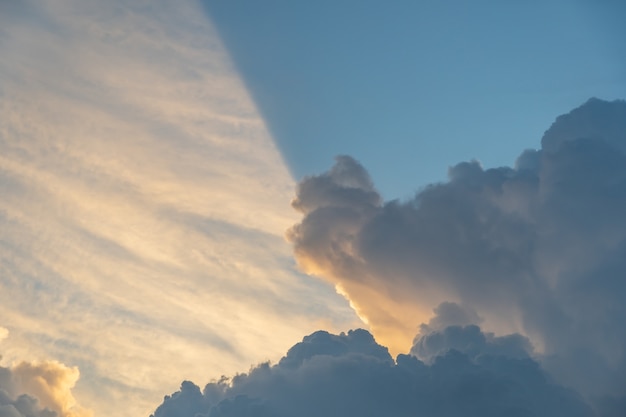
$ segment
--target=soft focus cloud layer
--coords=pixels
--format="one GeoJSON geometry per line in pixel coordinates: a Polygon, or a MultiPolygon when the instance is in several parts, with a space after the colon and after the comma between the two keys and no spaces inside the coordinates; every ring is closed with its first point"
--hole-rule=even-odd
{"type": "MultiPolygon", "coordinates": [[[[40,369],[50,357],[72,366],[57,365],[70,375],[62,386],[72,387],[81,372],[74,395],[102,415],[145,415],[167,387],[173,390],[180,378],[236,371],[242,364],[275,358],[301,336],[303,329],[345,328],[356,320],[345,302],[330,288],[298,276],[282,234],[295,219],[288,205],[294,184],[254,107],[238,79],[210,24],[193,1],[49,1],[0,2],[0,307],[3,362],[13,374],[35,370],[17,364],[24,360],[40,369]],[[273,337],[265,337],[270,322],[273,337]]],[[[39,398],[41,405],[66,414],[71,401],[52,404],[58,393],[26,382],[11,394],[13,402],[22,392],[39,398]]]]}

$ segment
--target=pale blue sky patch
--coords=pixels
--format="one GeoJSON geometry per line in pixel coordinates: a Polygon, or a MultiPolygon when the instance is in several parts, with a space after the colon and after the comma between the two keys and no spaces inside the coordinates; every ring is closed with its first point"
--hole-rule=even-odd
{"type": "Polygon", "coordinates": [[[612,100],[626,95],[626,48],[626,29],[617,17],[626,14],[623,2],[568,1],[536,2],[395,1],[388,4],[374,1],[333,1],[297,2],[276,0],[263,2],[203,0],[208,15],[212,18],[273,134],[293,174],[298,178],[322,171],[337,154],[350,154],[365,164],[387,199],[406,197],[428,183],[445,180],[447,168],[463,160],[478,159],[487,167],[511,165],[521,149],[539,147],[538,139],[554,117],[595,96],[612,100]]]}

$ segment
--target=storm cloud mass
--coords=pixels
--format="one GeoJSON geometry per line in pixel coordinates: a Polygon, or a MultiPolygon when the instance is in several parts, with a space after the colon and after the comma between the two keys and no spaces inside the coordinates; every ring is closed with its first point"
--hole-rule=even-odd
{"type": "Polygon", "coordinates": [[[471,306],[483,319],[485,328],[501,332],[521,332],[532,340],[548,369],[593,396],[609,392],[620,396],[626,386],[626,328],[622,325],[626,316],[626,216],[626,102],[592,99],[576,110],[558,118],[542,139],[542,150],[524,151],[513,168],[483,169],[477,161],[461,163],[449,169],[449,181],[424,188],[413,200],[382,203],[362,168],[350,157],[340,157],[330,172],[303,180],[293,206],[304,214],[304,220],[288,232],[303,269],[332,281],[347,296],[381,341],[399,352],[405,349],[427,313],[444,300],[471,306]]]}
{"type": "Polygon", "coordinates": [[[364,168],[350,156],[340,156],[328,172],[301,180],[292,206],[304,215],[302,221],[287,232],[301,268],[332,283],[350,302],[380,343],[397,355],[396,360],[363,329],[336,336],[323,332],[314,333],[292,348],[277,365],[261,364],[246,374],[208,384],[203,391],[188,381],[156,410],[154,417],[215,416],[359,415],[480,416],[624,416],[626,410],[626,215],[626,102],[591,99],[584,105],[558,118],[543,136],[541,149],[524,151],[513,166],[485,170],[478,161],[463,162],[449,169],[449,182],[429,185],[408,201],[383,201],[364,168]]]}
{"type": "Polygon", "coordinates": [[[423,416],[427,417],[463,415],[482,416],[591,416],[591,411],[574,392],[553,384],[532,360],[485,354],[474,357],[454,349],[447,350],[428,366],[411,355],[399,355],[395,362],[385,348],[376,343],[370,333],[364,330],[354,330],[346,334],[334,335],[320,331],[305,337],[302,342],[295,345],[276,366],[263,364],[242,375],[208,384],[201,393],[196,385],[187,381],[182,384],[180,391],[167,398],[152,417],[190,417],[199,415],[212,417],[241,416],[271,417],[294,416],[423,416]]]}

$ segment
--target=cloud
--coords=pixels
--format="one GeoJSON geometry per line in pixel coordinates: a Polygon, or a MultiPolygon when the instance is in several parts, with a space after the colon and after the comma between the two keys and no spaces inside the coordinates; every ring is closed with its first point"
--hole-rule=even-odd
{"type": "Polygon", "coordinates": [[[73,395],[101,415],[135,416],[147,413],[165,389],[175,389],[172,375],[199,377],[209,372],[235,372],[243,361],[250,364],[277,357],[305,332],[319,328],[346,329],[358,321],[345,301],[330,287],[298,273],[282,232],[296,219],[288,204],[295,184],[212,26],[196,1],[164,1],[30,0],[18,2],[0,2],[0,214],[0,322],[12,335],[3,342],[4,364],[56,360],[79,367],[81,374],[73,395]],[[266,326],[272,326],[274,337],[266,339],[266,326]],[[117,405],[124,400],[128,406],[122,410],[117,405]],[[198,356],[209,358],[198,365],[198,356]]]}
{"type": "Polygon", "coordinates": [[[459,326],[474,325],[479,324],[484,320],[470,307],[466,306],[462,306],[452,302],[443,302],[433,310],[435,316],[431,317],[428,323],[420,325],[421,333],[427,333],[433,331],[443,330],[449,326],[455,325],[459,326]]]}
{"type": "MultiPolygon", "coordinates": [[[[469,307],[483,319],[480,326],[498,335],[520,333],[529,339],[543,365],[561,381],[592,397],[611,395],[620,398],[626,394],[626,326],[626,280],[626,125],[626,102],[593,99],[556,120],[543,137],[541,149],[524,151],[514,167],[484,169],[477,161],[463,162],[449,168],[449,181],[424,187],[412,200],[382,202],[363,167],[350,157],[339,157],[331,171],[301,181],[293,205],[304,217],[288,233],[301,268],[336,285],[366,321],[378,339],[396,352],[406,351],[421,323],[428,322],[433,308],[446,301],[469,307]]],[[[460,327],[440,331],[422,340],[463,347],[456,341],[474,337],[481,349],[504,340],[478,333],[472,318],[464,317],[460,327]]],[[[422,347],[427,356],[439,353],[439,347],[422,347]]]]}
{"type": "Polygon", "coordinates": [[[212,417],[253,415],[258,416],[344,416],[348,415],[371,416],[381,415],[398,416],[420,415],[424,417],[445,415],[508,416],[589,416],[593,413],[577,394],[553,383],[533,360],[486,353],[472,357],[457,350],[451,350],[435,358],[431,364],[426,364],[409,355],[399,355],[395,362],[383,346],[377,344],[372,336],[366,330],[356,330],[338,335],[317,332],[308,336],[289,350],[286,356],[276,365],[263,364],[254,368],[248,373],[210,383],[203,390],[189,381],[183,382],[179,391],[166,397],[152,417],[192,417],[200,415],[212,417]]]}
{"type": "Polygon", "coordinates": [[[596,141],[604,141],[621,150],[626,152],[626,121],[623,116],[626,109],[626,102],[622,101],[607,102],[596,98],[592,98],[582,106],[566,114],[559,116],[556,121],[545,134],[541,142],[542,148],[548,152],[553,152],[568,142],[583,139],[590,139],[596,141]]]}
{"type": "Polygon", "coordinates": [[[479,326],[470,323],[482,321],[474,312],[463,308],[453,303],[445,302],[433,310],[435,315],[428,323],[420,325],[420,333],[415,339],[410,353],[426,362],[430,362],[452,350],[461,352],[474,359],[484,354],[516,358],[529,358],[533,352],[533,348],[528,338],[516,333],[511,335],[497,336],[489,332],[483,332],[479,326]]]}
{"type": "Polygon", "coordinates": [[[68,367],[58,362],[49,361],[40,363],[22,362],[11,367],[0,367],[0,417],[93,417],[93,412],[78,405],[71,391],[74,387],[79,378],[79,370],[75,367],[68,367]]]}

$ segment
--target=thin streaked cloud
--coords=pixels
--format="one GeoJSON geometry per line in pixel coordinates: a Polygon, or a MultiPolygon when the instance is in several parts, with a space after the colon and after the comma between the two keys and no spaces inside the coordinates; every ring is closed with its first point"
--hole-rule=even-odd
{"type": "Polygon", "coordinates": [[[211,26],[193,2],[121,2],[43,1],[11,6],[0,16],[2,61],[0,65],[0,188],[3,197],[0,202],[0,320],[9,333],[1,345],[4,365],[52,358],[79,369],[80,376],[75,389],[77,401],[101,415],[145,415],[162,394],[175,388],[181,378],[233,372],[250,363],[272,359],[301,336],[303,329],[347,328],[356,321],[347,304],[330,288],[298,275],[282,232],[296,219],[288,204],[295,184],[211,26]],[[122,397],[132,406],[121,413],[115,406],[122,397]]]}

